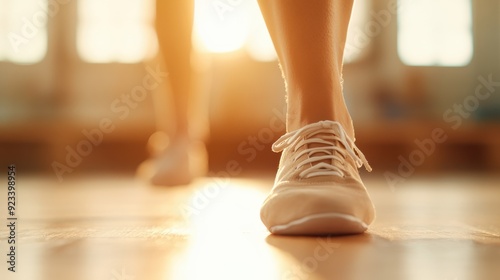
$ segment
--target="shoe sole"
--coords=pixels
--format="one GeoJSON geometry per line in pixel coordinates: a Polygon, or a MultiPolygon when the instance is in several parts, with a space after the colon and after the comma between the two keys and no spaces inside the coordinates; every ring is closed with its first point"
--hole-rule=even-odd
{"type": "Polygon", "coordinates": [[[324,213],[322,214],[317,214],[306,216],[282,225],[278,225],[270,227],[270,232],[274,234],[283,235],[338,235],[359,234],[365,232],[369,226],[356,217],[350,215],[335,213],[324,213]]]}

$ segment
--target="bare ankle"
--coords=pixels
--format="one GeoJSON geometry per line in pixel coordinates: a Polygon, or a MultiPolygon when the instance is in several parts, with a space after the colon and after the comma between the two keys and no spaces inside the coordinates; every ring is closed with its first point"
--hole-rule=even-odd
{"type": "Polygon", "coordinates": [[[320,104],[314,109],[309,109],[303,106],[299,108],[293,104],[289,104],[287,115],[287,131],[293,131],[301,128],[307,125],[325,120],[330,120],[339,122],[342,126],[350,138],[354,140],[354,127],[349,113],[342,100],[342,103],[338,102],[339,105],[334,105],[330,106],[326,104],[333,104],[327,102],[320,104]]]}

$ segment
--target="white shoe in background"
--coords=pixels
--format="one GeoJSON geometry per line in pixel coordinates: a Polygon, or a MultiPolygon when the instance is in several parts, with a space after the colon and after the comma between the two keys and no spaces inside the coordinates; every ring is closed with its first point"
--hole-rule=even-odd
{"type": "Polygon", "coordinates": [[[138,176],[145,179],[150,183],[154,185],[169,186],[185,185],[190,183],[195,179],[206,175],[208,168],[208,158],[206,148],[204,143],[200,141],[191,141],[186,139],[184,140],[178,140],[171,143],[165,148],[158,152],[149,159],[141,163],[137,171],[138,176]]]}

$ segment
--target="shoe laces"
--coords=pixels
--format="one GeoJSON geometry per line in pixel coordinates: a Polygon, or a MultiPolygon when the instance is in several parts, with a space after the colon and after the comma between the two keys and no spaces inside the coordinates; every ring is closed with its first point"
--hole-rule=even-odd
{"type": "Polygon", "coordinates": [[[359,169],[363,164],[368,172],[372,170],[365,157],[359,149],[355,145],[353,140],[348,136],[340,123],[335,121],[321,121],[303,127],[297,130],[287,133],[278,139],[272,146],[273,152],[280,152],[289,147],[293,148],[294,155],[293,160],[293,164],[295,164],[295,170],[301,169],[302,167],[310,164],[310,166],[299,173],[299,178],[309,178],[319,176],[326,176],[333,175],[345,177],[345,172],[343,163],[349,156],[359,169]],[[297,162],[302,155],[307,155],[307,159],[297,162]],[[303,146],[307,147],[297,153],[297,150],[303,146]],[[336,141],[341,143],[343,147],[339,145],[334,145],[336,141]],[[311,147],[315,144],[321,144],[317,147],[311,147]],[[334,165],[335,160],[341,164],[334,165]]]}

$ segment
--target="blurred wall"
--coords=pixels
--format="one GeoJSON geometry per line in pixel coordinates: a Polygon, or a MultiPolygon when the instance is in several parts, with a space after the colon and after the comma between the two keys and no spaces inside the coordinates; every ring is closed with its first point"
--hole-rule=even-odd
{"type": "MultiPolygon", "coordinates": [[[[26,170],[53,173],[53,162],[66,162],[70,153],[89,135],[95,135],[98,145],[93,145],[88,155],[82,156],[71,172],[133,170],[140,161],[147,157],[146,143],[149,136],[155,129],[153,95],[164,95],[168,90],[168,83],[161,73],[166,71],[157,58],[137,64],[98,64],[86,63],[77,56],[75,43],[77,18],[77,6],[75,1],[67,3],[56,17],[50,18],[48,54],[41,63],[25,66],[0,61],[0,163],[5,165],[14,162],[26,170]],[[123,98],[143,83],[147,75],[158,77],[158,86],[148,92],[140,102],[127,103],[123,98]],[[102,132],[102,139],[92,132],[101,127],[103,120],[108,132],[102,132]]],[[[445,112],[473,95],[481,77],[500,82],[500,3],[495,0],[473,1],[474,56],[470,64],[464,67],[412,67],[404,65],[397,55],[395,18],[372,40],[366,55],[360,60],[345,65],[345,95],[357,129],[358,144],[377,171],[397,170],[402,158],[408,160],[412,153],[419,148],[414,141],[428,139],[436,128],[443,130],[448,138],[442,143],[436,143],[436,149],[418,166],[420,171],[484,171],[496,173],[500,170],[499,126],[500,94],[495,92],[467,117],[460,118],[464,123],[455,129],[455,122],[442,118],[445,112]]],[[[210,85],[205,87],[209,109],[211,132],[208,140],[212,169],[216,170],[230,159],[242,161],[246,170],[254,168],[274,170],[278,157],[270,152],[270,144],[284,132],[279,126],[285,104],[283,83],[277,62],[256,62],[242,50],[227,54],[206,54],[204,70],[210,85]]],[[[373,13],[385,9],[389,0],[373,0],[370,9],[373,13]]],[[[167,127],[170,119],[169,99],[165,97],[166,108],[162,113],[167,127]]]]}

